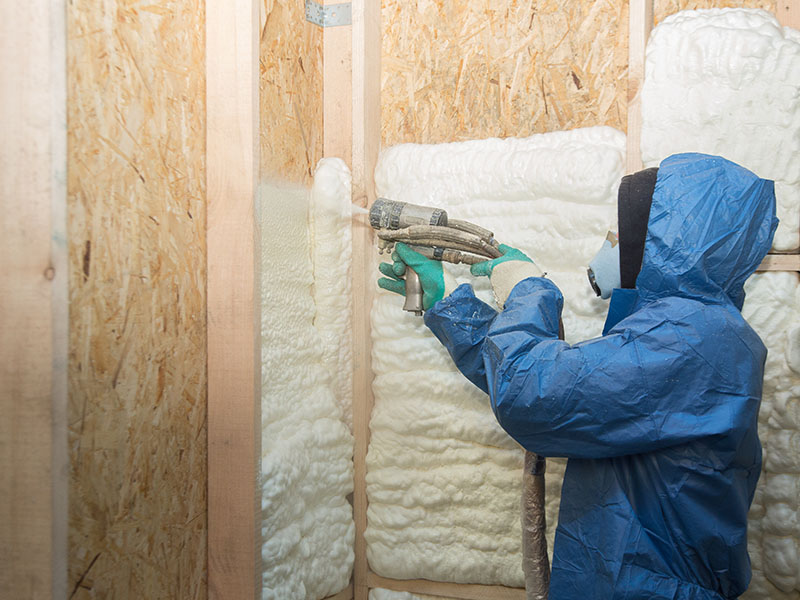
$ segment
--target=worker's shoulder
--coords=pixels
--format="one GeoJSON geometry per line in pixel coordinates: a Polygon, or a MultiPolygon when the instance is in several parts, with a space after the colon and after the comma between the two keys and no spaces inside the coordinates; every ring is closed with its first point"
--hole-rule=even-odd
{"type": "Polygon", "coordinates": [[[706,302],[694,298],[679,296],[669,296],[651,302],[643,306],[633,315],[630,324],[633,330],[643,333],[658,330],[667,330],[683,337],[700,336],[707,340],[712,339],[719,343],[743,345],[752,349],[760,349],[763,345],[758,335],[746,321],[739,310],[732,303],[722,302],[706,302]]]}

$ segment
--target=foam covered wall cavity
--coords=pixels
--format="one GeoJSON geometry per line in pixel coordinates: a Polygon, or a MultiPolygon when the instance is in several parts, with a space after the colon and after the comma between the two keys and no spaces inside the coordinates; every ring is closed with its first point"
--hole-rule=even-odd
{"type": "Polygon", "coordinates": [[[352,509],[346,497],[353,491],[353,439],[345,421],[350,413],[350,344],[346,332],[350,311],[350,175],[342,160],[325,158],[317,168],[313,191],[268,184],[261,185],[262,221],[261,289],[262,313],[262,595],[263,600],[317,600],[339,592],[348,585],[353,563],[354,527],[352,509]],[[348,374],[347,385],[343,384],[341,370],[348,374]]]}
{"type": "MultiPolygon", "coordinates": [[[[446,353],[419,318],[402,311],[402,298],[381,290],[372,308],[373,361],[375,402],[371,422],[371,441],[367,459],[368,527],[366,533],[369,564],[380,575],[402,579],[413,578],[522,587],[520,509],[522,451],[498,426],[485,396],[458,373],[446,353]]],[[[599,336],[606,304],[594,296],[586,277],[586,266],[616,221],[616,189],[623,172],[624,134],[606,127],[542,134],[523,139],[494,139],[437,145],[399,145],[383,151],[375,174],[378,196],[445,208],[451,217],[469,220],[494,231],[498,240],[527,252],[563,290],[566,300],[564,323],[568,342],[599,336]]],[[[548,460],[547,515],[551,548],[564,462],[548,460]]],[[[473,281],[478,294],[489,302],[491,297],[488,279],[474,280],[464,266],[447,265],[460,282],[473,281]]]]}
{"type": "Polygon", "coordinates": [[[667,18],[654,29],[648,43],[645,80],[642,90],[643,119],[642,134],[642,155],[646,166],[656,166],[665,156],[689,150],[721,155],[776,183],[777,211],[781,221],[773,246],[778,251],[795,250],[800,244],[800,73],[800,31],[781,27],[771,13],[754,9],[710,9],[677,13],[667,18]]]}
{"type": "MultiPolygon", "coordinates": [[[[781,27],[771,13],[750,9],[714,9],[677,13],[656,26],[648,43],[645,81],[642,92],[643,112],[642,154],[646,166],[652,166],[673,152],[698,151],[722,155],[751,169],[759,176],[775,180],[780,223],[773,246],[778,250],[791,250],[800,245],[800,46],[800,31],[781,27]]],[[[797,355],[792,351],[800,334],[800,292],[797,273],[766,273],[753,276],[746,287],[748,295],[743,313],[769,347],[763,399],[759,417],[759,433],[764,449],[764,466],[751,512],[748,543],[753,567],[753,582],[743,598],[800,600],[800,381],[797,355]]]]}
{"type": "Polygon", "coordinates": [[[747,296],[743,314],[765,342],[768,351],[762,403],[759,414],[759,434],[763,447],[763,468],[749,517],[748,544],[753,570],[753,580],[743,599],[800,600],[800,356],[792,352],[792,347],[800,337],[800,286],[797,273],[757,273],[748,282],[746,289],[747,296]]]}

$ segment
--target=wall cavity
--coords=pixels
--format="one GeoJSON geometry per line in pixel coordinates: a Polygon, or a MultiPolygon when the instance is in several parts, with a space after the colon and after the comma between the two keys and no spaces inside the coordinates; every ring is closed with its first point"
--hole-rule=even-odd
{"type": "Polygon", "coordinates": [[[352,369],[347,337],[336,337],[349,326],[349,269],[350,177],[346,165],[336,158],[320,161],[312,193],[305,188],[265,183],[259,188],[262,206],[262,252],[261,261],[262,301],[262,561],[262,599],[267,600],[318,600],[343,590],[349,582],[353,563],[354,526],[352,508],[346,497],[353,491],[353,440],[345,421],[345,411],[350,411],[349,378],[345,387],[342,382],[342,370],[349,375],[352,369]]]}
{"type": "MultiPolygon", "coordinates": [[[[367,459],[368,527],[366,534],[369,564],[380,576],[522,586],[520,510],[522,451],[498,426],[485,396],[458,373],[446,352],[418,318],[403,312],[399,296],[383,292],[377,295],[372,311],[373,359],[375,404],[371,422],[371,442],[367,459]]],[[[538,135],[522,139],[494,139],[437,145],[399,145],[383,152],[376,173],[376,186],[381,197],[444,207],[451,216],[472,221],[495,231],[499,240],[528,252],[560,286],[566,296],[565,327],[570,342],[599,335],[605,303],[597,299],[586,281],[585,268],[616,218],[616,188],[623,173],[624,135],[612,128],[592,128],[538,135]]],[[[548,467],[547,514],[551,546],[556,519],[564,461],[550,460],[548,467]]],[[[449,266],[460,282],[472,281],[480,297],[490,302],[489,280],[474,280],[465,268],[449,266]]]]}

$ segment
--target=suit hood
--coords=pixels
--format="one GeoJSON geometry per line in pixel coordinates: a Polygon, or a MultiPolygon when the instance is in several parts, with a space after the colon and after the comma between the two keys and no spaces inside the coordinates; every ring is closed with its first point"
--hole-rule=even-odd
{"type": "Polygon", "coordinates": [[[644,300],[654,300],[664,296],[678,295],[706,301],[730,301],[740,310],[744,301],[744,283],[759,265],[771,247],[778,220],[775,216],[774,182],[758,177],[748,170],[721,157],[692,153],[669,156],[659,167],[651,205],[641,270],[636,282],[640,297],[644,300]]]}

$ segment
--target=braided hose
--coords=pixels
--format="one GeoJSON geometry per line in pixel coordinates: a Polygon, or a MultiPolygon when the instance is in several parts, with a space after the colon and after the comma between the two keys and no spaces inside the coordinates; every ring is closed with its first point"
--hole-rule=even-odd
{"type": "MultiPolygon", "coordinates": [[[[447,226],[427,225],[413,225],[398,229],[377,229],[380,251],[391,248],[395,242],[404,242],[428,258],[454,263],[473,264],[502,256],[492,232],[465,221],[450,219],[447,226]]],[[[521,503],[523,562],[527,600],[547,600],[549,591],[550,569],[546,540],[545,491],[544,475],[546,467],[545,457],[526,451],[523,478],[523,489],[521,503]]],[[[560,335],[563,340],[563,328],[560,335]]]]}
{"type": "Polygon", "coordinates": [[[522,526],[523,571],[525,578],[526,600],[547,600],[549,588],[550,570],[545,533],[546,529],[545,500],[545,482],[544,475],[546,467],[545,457],[526,451],[524,461],[523,485],[521,514],[522,526]]]}

